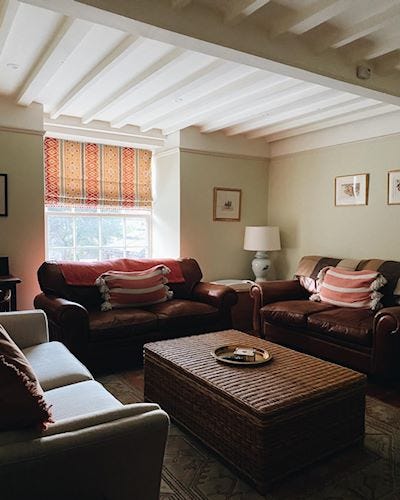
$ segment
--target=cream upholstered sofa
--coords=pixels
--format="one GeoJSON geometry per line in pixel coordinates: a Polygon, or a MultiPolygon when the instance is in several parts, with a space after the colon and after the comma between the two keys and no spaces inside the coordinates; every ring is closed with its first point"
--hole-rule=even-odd
{"type": "Polygon", "coordinates": [[[89,500],[156,500],[159,496],[161,471],[169,423],[168,415],[155,404],[135,404],[123,405],[110,394],[103,386],[94,380],[88,370],[60,342],[49,342],[47,320],[43,310],[0,313],[0,322],[28,359],[43,389],[46,402],[50,404],[54,422],[44,431],[31,430],[7,431],[0,432],[0,480],[2,500],[19,500],[23,499],[60,500],[78,498],[89,500]]]}

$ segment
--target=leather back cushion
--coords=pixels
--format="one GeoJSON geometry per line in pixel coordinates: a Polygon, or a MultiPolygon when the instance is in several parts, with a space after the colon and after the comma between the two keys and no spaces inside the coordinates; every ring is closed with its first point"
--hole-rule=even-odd
{"type": "Polygon", "coordinates": [[[22,352],[9,336],[5,329],[0,324],[0,430],[11,430],[35,426],[44,429],[51,420],[50,412],[44,398],[42,389],[28,361],[22,352]]]}
{"type": "MultiPolygon", "coordinates": [[[[67,285],[59,265],[56,261],[46,261],[40,267],[38,271],[38,278],[41,289],[45,294],[64,298],[81,304],[88,309],[95,309],[99,310],[102,302],[102,298],[96,285],[90,286],[75,286],[67,285]]],[[[189,299],[193,289],[202,278],[202,272],[196,260],[191,258],[184,258],[179,261],[185,281],[182,283],[174,283],[168,284],[169,288],[174,293],[174,297],[178,299],[189,299]]]]}

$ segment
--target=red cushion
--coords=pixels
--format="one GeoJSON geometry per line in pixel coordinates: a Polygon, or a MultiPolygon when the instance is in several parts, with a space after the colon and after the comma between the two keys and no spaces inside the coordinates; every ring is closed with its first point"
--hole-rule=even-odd
{"type": "Polygon", "coordinates": [[[166,284],[168,280],[165,276],[170,272],[169,268],[163,265],[158,265],[146,270],[135,272],[128,272],[110,271],[101,275],[96,281],[104,301],[101,308],[104,311],[116,308],[141,307],[166,301],[173,296],[166,284]]]}
{"type": "Polygon", "coordinates": [[[46,428],[47,424],[52,421],[49,408],[45,401],[42,389],[28,361],[22,352],[10,337],[2,325],[0,326],[0,430],[10,430],[33,426],[37,426],[42,429],[46,428]]]}

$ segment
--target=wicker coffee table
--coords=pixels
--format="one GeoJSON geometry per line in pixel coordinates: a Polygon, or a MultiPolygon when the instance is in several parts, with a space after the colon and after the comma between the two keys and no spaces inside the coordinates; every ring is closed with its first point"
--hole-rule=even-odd
{"type": "Polygon", "coordinates": [[[171,417],[219,454],[263,493],[271,483],[300,468],[360,440],[364,433],[365,390],[366,377],[352,370],[309,356],[234,330],[220,332],[150,343],[145,345],[145,400],[158,402],[171,417]],[[267,349],[274,357],[271,362],[255,367],[237,367],[220,363],[210,355],[210,351],[224,344],[239,344],[267,349]]]}

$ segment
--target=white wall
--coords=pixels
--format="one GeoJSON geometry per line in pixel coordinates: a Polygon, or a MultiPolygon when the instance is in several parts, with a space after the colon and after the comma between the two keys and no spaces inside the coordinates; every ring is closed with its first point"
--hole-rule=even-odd
{"type": "Polygon", "coordinates": [[[153,156],[153,220],[152,243],[154,257],[168,257],[177,258],[180,254],[180,154],[178,148],[158,155],[153,156]]]}
{"type": "Polygon", "coordinates": [[[0,130],[0,173],[8,173],[8,217],[0,217],[0,255],[9,257],[10,273],[22,279],[22,284],[17,285],[18,309],[31,309],[33,305],[33,298],[40,291],[38,286],[36,272],[45,257],[43,198],[43,176],[42,137],[38,135],[12,132],[5,132],[0,130]]]}
{"type": "Polygon", "coordinates": [[[254,253],[243,250],[244,229],[246,225],[265,225],[267,221],[267,185],[268,179],[267,160],[247,157],[199,153],[181,152],[181,256],[190,256],[197,259],[202,269],[205,280],[211,280],[231,278],[252,278],[251,263],[254,253]],[[242,190],[242,203],[241,220],[237,222],[213,221],[213,187],[237,188],[242,190]]]}
{"type": "Polygon", "coordinates": [[[359,258],[376,258],[400,260],[400,205],[387,205],[387,171],[400,169],[400,135],[299,153],[271,160],[269,170],[268,215],[268,224],[280,226],[283,250],[277,253],[276,265],[280,277],[291,277],[301,256],[309,254],[338,257],[359,258]],[[357,173],[369,173],[369,200],[367,206],[334,207],[334,180],[336,176],[348,175],[357,173]]]}

